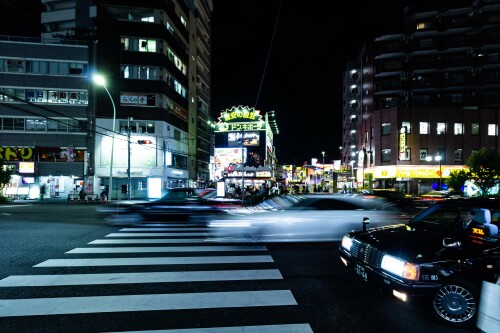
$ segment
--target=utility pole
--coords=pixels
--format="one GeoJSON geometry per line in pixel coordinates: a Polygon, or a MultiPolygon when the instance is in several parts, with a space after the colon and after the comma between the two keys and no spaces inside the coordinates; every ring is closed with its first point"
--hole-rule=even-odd
{"type": "Polygon", "coordinates": [[[244,201],[245,194],[244,179],[244,139],[244,131],[242,128],[241,133],[241,144],[242,158],[241,163],[242,181],[242,187],[241,189],[242,195],[241,200],[243,205],[244,201]]]}
{"type": "Polygon", "coordinates": [[[128,163],[127,174],[128,180],[127,199],[131,201],[131,148],[130,150],[131,140],[130,142],[131,135],[130,122],[133,121],[133,117],[128,117],[127,120],[127,129],[128,149],[128,163]]]}

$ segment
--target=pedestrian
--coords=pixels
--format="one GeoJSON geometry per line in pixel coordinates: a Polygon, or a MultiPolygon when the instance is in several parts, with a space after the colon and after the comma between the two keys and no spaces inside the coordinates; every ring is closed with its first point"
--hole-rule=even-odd
{"type": "Polygon", "coordinates": [[[80,202],[81,201],[83,201],[85,199],[86,195],[83,189],[84,188],[82,188],[79,193],[80,202]]]}
{"type": "Polygon", "coordinates": [[[42,184],[41,188],[40,186],[40,198],[43,202],[44,198],[44,197],[46,190],[45,184],[42,184]]]}

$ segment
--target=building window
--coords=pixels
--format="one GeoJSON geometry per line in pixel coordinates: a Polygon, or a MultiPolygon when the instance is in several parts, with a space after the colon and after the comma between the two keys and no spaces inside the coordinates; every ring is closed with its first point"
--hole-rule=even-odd
{"type": "Polygon", "coordinates": [[[46,125],[47,121],[44,119],[26,119],[26,131],[41,131],[45,132],[46,130],[46,125]]]}
{"type": "Polygon", "coordinates": [[[389,123],[382,123],[381,134],[381,135],[385,136],[383,135],[390,135],[391,129],[391,124],[389,123]]]}
{"type": "Polygon", "coordinates": [[[471,135],[479,135],[479,123],[472,123],[471,126],[471,135]]]}
{"type": "Polygon", "coordinates": [[[437,124],[437,130],[436,134],[438,135],[442,135],[446,134],[446,123],[442,123],[440,122],[438,123],[437,124]]]}
{"type": "Polygon", "coordinates": [[[455,149],[454,154],[454,161],[458,162],[462,162],[463,158],[463,150],[461,149],[455,149]]]}
{"type": "Polygon", "coordinates": [[[426,159],[428,155],[428,150],[426,149],[420,149],[420,155],[419,153],[420,157],[420,161],[426,161],[426,159]]]}
{"type": "Polygon", "coordinates": [[[410,148],[406,148],[404,154],[399,153],[400,160],[409,161],[410,159],[411,154],[411,150],[410,148]]]}
{"type": "Polygon", "coordinates": [[[421,22],[417,23],[416,29],[418,30],[422,30],[427,28],[427,23],[425,22],[421,22]]]}
{"type": "Polygon", "coordinates": [[[488,124],[488,136],[497,136],[498,134],[498,125],[496,124],[488,124]]]}
{"type": "Polygon", "coordinates": [[[382,162],[390,162],[391,160],[391,149],[383,149],[382,152],[382,162]]]}
{"type": "Polygon", "coordinates": [[[420,122],[419,126],[420,134],[429,134],[429,123],[427,122],[420,122]]]}
{"type": "Polygon", "coordinates": [[[462,135],[464,134],[464,130],[463,123],[454,123],[454,135],[462,135]]]}
{"type": "Polygon", "coordinates": [[[406,127],[406,133],[409,134],[411,133],[411,126],[410,122],[404,121],[402,123],[402,128],[406,127]]]}

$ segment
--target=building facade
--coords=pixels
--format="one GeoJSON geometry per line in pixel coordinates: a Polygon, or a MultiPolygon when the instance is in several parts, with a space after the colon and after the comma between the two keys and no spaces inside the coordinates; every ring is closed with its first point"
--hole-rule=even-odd
{"type": "Polygon", "coordinates": [[[466,167],[466,162],[471,153],[483,147],[500,150],[498,127],[500,121],[500,8],[500,0],[486,1],[458,1],[455,8],[420,8],[407,8],[404,14],[405,22],[402,32],[378,37],[363,49],[357,62],[346,68],[344,92],[344,131],[342,164],[351,164],[359,187],[394,187],[409,193],[417,194],[434,189],[445,189],[444,180],[453,171],[466,167]],[[353,79],[350,75],[353,69],[360,73],[358,84],[360,88],[357,98],[349,99],[350,85],[353,79]],[[357,124],[350,123],[349,119],[361,119],[357,124]],[[360,107],[354,109],[350,101],[360,107]]]}
{"type": "Polygon", "coordinates": [[[84,175],[93,168],[89,163],[89,149],[94,138],[89,125],[90,114],[89,110],[88,55],[88,47],[75,42],[68,44],[41,42],[39,38],[9,37],[3,36],[0,40],[0,157],[6,165],[14,170],[14,176],[5,191],[4,195],[28,198],[38,198],[40,186],[46,188],[46,196],[66,196],[70,191],[84,186],[84,175]]]}
{"type": "Polygon", "coordinates": [[[211,136],[207,124],[210,112],[210,58],[211,54],[210,25],[212,2],[208,0],[185,1],[181,0],[144,2],[138,1],[79,1],[75,2],[42,0],[46,8],[42,15],[42,22],[46,28],[45,37],[57,36],[63,40],[72,39],[86,39],[92,50],[89,60],[92,73],[98,73],[106,78],[105,87],[92,86],[91,93],[95,94],[94,115],[95,136],[94,153],[89,157],[95,168],[87,176],[93,180],[94,190],[111,184],[110,198],[121,198],[124,183],[134,198],[149,196],[151,188],[160,186],[160,190],[170,187],[202,187],[209,179],[209,165],[213,147],[210,143],[211,136]],[[151,143],[141,145],[138,141],[151,143]],[[114,151],[112,160],[110,150],[114,151]]]}

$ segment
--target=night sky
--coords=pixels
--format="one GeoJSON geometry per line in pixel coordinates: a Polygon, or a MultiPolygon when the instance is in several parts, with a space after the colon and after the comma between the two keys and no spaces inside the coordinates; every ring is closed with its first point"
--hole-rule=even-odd
{"type": "Polygon", "coordinates": [[[310,163],[311,158],[323,159],[321,152],[325,151],[325,163],[340,157],[338,148],[341,144],[342,116],[343,73],[348,62],[356,60],[364,44],[375,36],[392,33],[403,17],[403,7],[399,1],[387,0],[360,1],[356,0],[340,3],[332,1],[306,2],[271,0],[243,0],[239,1],[215,0],[212,18],[212,116],[217,117],[222,110],[239,105],[254,107],[263,113],[274,109],[280,133],[274,140],[279,164],[297,164],[310,163]]]}
{"type": "MultiPolygon", "coordinates": [[[[280,134],[274,138],[279,164],[301,164],[314,158],[321,158],[321,151],[326,151],[325,162],[340,158],[338,148],[341,143],[342,101],[342,81],[347,62],[356,60],[362,46],[375,36],[394,32],[403,14],[401,1],[393,0],[352,1],[340,3],[333,1],[306,2],[274,0],[214,0],[214,10],[212,14],[212,99],[211,114],[214,119],[224,110],[239,105],[254,107],[262,113],[275,110],[280,134]]],[[[39,22],[39,2],[35,0],[0,0],[0,35],[12,35],[39,36],[43,28],[39,22]]]]}

